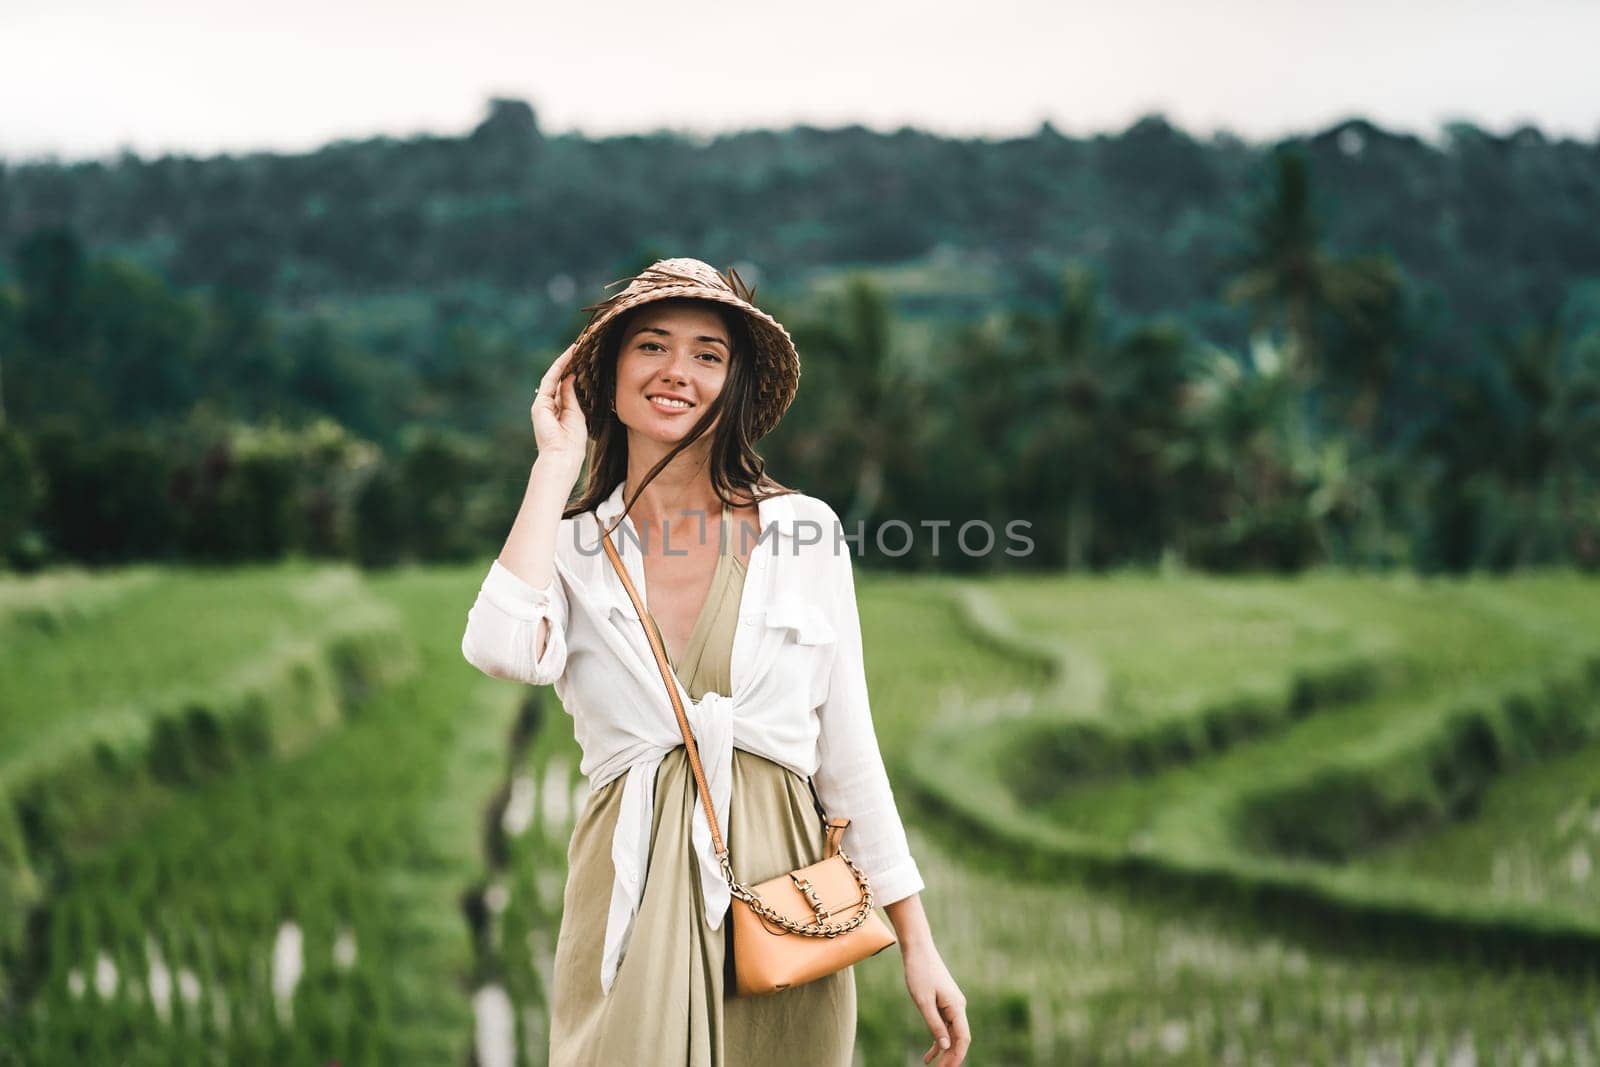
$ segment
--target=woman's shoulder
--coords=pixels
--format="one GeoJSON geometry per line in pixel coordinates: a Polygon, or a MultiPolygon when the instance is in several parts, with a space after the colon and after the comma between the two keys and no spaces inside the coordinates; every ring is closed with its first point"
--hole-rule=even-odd
{"type": "Polygon", "coordinates": [[[779,516],[802,524],[809,523],[828,528],[842,522],[834,509],[825,499],[798,490],[773,495],[772,499],[780,503],[779,516]]]}
{"type": "Polygon", "coordinates": [[[782,540],[792,539],[796,544],[789,551],[801,551],[800,547],[820,542],[830,546],[834,541],[840,521],[833,509],[824,499],[798,491],[775,494],[761,505],[763,524],[762,536],[767,539],[782,540]]]}
{"type": "Polygon", "coordinates": [[[792,538],[793,544],[786,549],[791,555],[807,560],[809,566],[801,569],[813,572],[831,573],[843,555],[851,551],[855,541],[832,506],[822,498],[799,492],[784,495],[788,503],[788,527],[783,531],[792,538]]]}
{"type": "Polygon", "coordinates": [[[830,526],[840,521],[833,508],[823,499],[797,490],[782,495],[781,499],[786,500],[796,521],[811,521],[830,526]]]}

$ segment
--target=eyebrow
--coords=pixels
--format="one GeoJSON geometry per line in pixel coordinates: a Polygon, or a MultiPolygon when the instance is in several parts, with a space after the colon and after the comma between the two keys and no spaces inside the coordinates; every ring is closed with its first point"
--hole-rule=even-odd
{"type": "MultiPolygon", "coordinates": [[[[672,336],[671,332],[663,328],[650,326],[644,326],[635,331],[635,337],[639,333],[649,332],[668,337],[672,336]]],[[[728,343],[720,337],[712,335],[701,335],[694,338],[695,341],[720,344],[727,349],[728,343]]]]}

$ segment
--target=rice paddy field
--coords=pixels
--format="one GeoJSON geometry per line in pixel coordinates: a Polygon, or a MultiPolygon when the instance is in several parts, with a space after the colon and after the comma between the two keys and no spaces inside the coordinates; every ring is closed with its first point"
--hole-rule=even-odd
{"type": "MultiPolygon", "coordinates": [[[[974,1064],[1600,1064],[1600,580],[1564,572],[1463,580],[1315,573],[1293,579],[1128,573],[1095,578],[893,579],[858,573],[875,724],[927,887],[923,899],[942,952],[970,999],[974,1064]]],[[[569,721],[552,692],[483,677],[460,657],[460,637],[484,564],[374,574],[307,564],[212,571],[145,568],[0,580],[0,1064],[544,1064],[550,977],[571,826],[587,794],[569,721]]],[[[859,1064],[917,1065],[928,1041],[892,949],[857,966],[859,1064]]]]}

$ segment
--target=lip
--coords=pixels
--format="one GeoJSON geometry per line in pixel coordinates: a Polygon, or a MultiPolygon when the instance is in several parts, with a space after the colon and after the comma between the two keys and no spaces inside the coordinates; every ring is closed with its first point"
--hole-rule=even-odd
{"type": "Polygon", "coordinates": [[[654,409],[664,414],[674,415],[688,413],[696,409],[697,405],[688,398],[666,393],[649,394],[646,398],[654,409]],[[656,402],[656,398],[663,398],[683,401],[691,406],[685,407],[674,407],[656,402]]]}

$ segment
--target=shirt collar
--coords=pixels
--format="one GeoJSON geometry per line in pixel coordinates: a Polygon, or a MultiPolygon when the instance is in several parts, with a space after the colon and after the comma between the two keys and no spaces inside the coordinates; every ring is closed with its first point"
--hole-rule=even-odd
{"type": "MultiPolygon", "coordinates": [[[[775,538],[780,541],[786,538],[793,540],[796,536],[795,528],[797,521],[792,496],[786,494],[765,499],[758,502],[758,520],[760,541],[755,546],[755,551],[761,551],[775,538]]],[[[620,481],[606,499],[596,506],[595,513],[608,528],[624,508],[624,483],[620,481]]],[[[598,545],[598,530],[594,539],[598,545]]]]}

